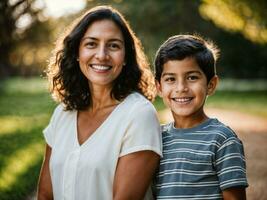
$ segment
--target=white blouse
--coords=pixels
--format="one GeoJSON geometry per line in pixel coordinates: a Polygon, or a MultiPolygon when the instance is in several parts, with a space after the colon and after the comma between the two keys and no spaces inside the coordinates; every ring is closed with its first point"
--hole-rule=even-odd
{"type": "MultiPolygon", "coordinates": [[[[54,200],[112,200],[113,183],[116,167],[119,157],[135,152],[145,150],[150,150],[155,152],[161,156],[161,139],[160,128],[156,112],[152,104],[139,93],[131,93],[123,102],[118,105],[96,131],[80,146],[77,136],[77,111],[64,111],[61,104],[55,110],[49,124],[43,132],[47,143],[52,149],[50,161],[50,171],[52,182],[54,200]]],[[[145,199],[152,199],[151,191],[148,191],[145,199]]]]}

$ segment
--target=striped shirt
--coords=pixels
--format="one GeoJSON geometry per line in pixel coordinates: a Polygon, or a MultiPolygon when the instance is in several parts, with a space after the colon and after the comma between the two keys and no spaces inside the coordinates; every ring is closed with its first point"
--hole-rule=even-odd
{"type": "Polygon", "coordinates": [[[246,176],[246,167],[242,142],[238,138],[234,132],[216,119],[209,119],[196,127],[185,129],[176,129],[172,123],[162,126],[163,152],[163,157],[160,162],[159,170],[156,177],[156,193],[157,199],[166,199],[170,200],[174,199],[185,200],[185,199],[196,200],[222,199],[222,190],[233,187],[248,187],[246,176]]]}

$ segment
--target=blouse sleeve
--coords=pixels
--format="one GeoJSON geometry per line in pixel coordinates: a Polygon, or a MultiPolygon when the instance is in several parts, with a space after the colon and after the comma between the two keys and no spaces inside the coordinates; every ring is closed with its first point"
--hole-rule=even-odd
{"type": "Polygon", "coordinates": [[[153,151],[162,157],[162,151],[161,138],[160,127],[155,108],[153,106],[150,102],[146,102],[133,107],[134,108],[132,113],[131,111],[129,123],[125,134],[123,139],[121,151],[119,156],[122,156],[139,151],[149,150],[153,151]]]}
{"type": "Polygon", "coordinates": [[[54,140],[55,136],[56,123],[58,116],[61,112],[63,110],[63,106],[62,105],[58,105],[54,111],[51,118],[49,123],[45,129],[43,131],[44,137],[47,144],[51,147],[53,147],[54,140]]]}

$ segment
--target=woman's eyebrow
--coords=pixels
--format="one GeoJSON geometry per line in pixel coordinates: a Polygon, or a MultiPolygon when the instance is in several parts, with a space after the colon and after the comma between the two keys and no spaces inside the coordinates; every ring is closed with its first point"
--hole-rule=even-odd
{"type": "Polygon", "coordinates": [[[124,41],[118,38],[113,38],[108,41],[115,42],[120,42],[120,43],[124,44],[124,41]]]}
{"type": "MultiPolygon", "coordinates": [[[[123,44],[124,44],[124,41],[122,39],[116,38],[112,38],[107,41],[111,42],[109,41],[113,42],[116,41],[114,42],[119,42],[123,44]]],[[[88,39],[98,41],[96,40],[100,40],[98,38],[89,36],[86,36],[82,38],[82,41],[88,39]]]]}

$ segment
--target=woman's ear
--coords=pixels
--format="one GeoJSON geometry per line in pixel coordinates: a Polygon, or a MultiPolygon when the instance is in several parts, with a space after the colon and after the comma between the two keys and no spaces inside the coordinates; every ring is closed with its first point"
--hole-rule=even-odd
{"type": "Polygon", "coordinates": [[[219,82],[219,77],[216,75],[213,77],[212,78],[209,82],[208,85],[207,95],[211,95],[214,94],[214,93],[219,82]]]}
{"type": "Polygon", "coordinates": [[[155,80],[157,92],[158,96],[162,97],[162,92],[160,82],[157,80],[155,80]]]}

